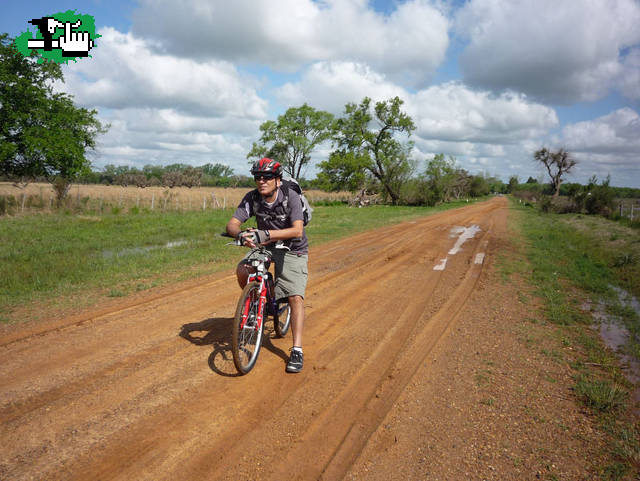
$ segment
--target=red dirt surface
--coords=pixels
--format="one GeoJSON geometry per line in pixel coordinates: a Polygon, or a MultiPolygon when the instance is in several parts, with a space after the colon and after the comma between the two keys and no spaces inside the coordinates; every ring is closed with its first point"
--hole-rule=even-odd
{"type": "Polygon", "coordinates": [[[499,198],[365,233],[311,249],[310,278],[306,299],[305,366],[301,374],[284,373],[291,338],[275,339],[267,323],[267,337],[255,369],[246,376],[236,376],[231,353],[231,321],[239,291],[232,271],[185,283],[96,311],[34,324],[6,326],[0,332],[0,479],[5,480],[165,480],[218,479],[241,480],[425,479],[442,480],[475,479],[597,479],[589,471],[602,441],[570,395],[570,368],[531,348],[530,338],[544,340],[545,333],[527,321],[536,307],[518,300],[523,288],[501,282],[495,267],[497,256],[510,245],[507,200],[499,198]],[[481,227],[454,255],[449,253],[458,238],[455,227],[481,227]],[[446,257],[445,270],[433,270],[446,257]]]}

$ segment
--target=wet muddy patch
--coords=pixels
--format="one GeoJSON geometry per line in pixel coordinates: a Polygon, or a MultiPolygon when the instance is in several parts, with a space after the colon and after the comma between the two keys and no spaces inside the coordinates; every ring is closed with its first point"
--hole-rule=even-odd
{"type": "MultiPolygon", "coordinates": [[[[599,334],[606,346],[616,353],[620,361],[623,374],[635,387],[632,393],[632,399],[636,402],[640,402],[640,360],[629,354],[633,334],[629,330],[622,319],[610,312],[605,302],[601,301],[595,304],[588,302],[582,305],[583,310],[590,312],[595,322],[592,326],[599,334]]],[[[631,308],[636,314],[636,319],[640,317],[640,302],[633,296],[624,290],[614,286],[609,286],[616,292],[619,304],[624,308],[631,308]]]]}
{"type": "Polygon", "coordinates": [[[106,250],[102,252],[102,257],[107,258],[121,257],[135,255],[145,255],[154,250],[159,249],[170,249],[182,246],[188,243],[186,240],[178,240],[169,242],[163,245],[154,245],[150,246],[126,248],[117,250],[106,250]]]}

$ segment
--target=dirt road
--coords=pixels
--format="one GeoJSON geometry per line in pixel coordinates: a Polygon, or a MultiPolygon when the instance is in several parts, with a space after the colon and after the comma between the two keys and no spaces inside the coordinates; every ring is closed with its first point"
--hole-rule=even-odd
{"type": "MultiPolygon", "coordinates": [[[[403,410],[401,404],[425,391],[421,384],[443,378],[435,359],[445,352],[465,349],[458,336],[451,336],[471,296],[479,297],[475,309],[489,309],[496,292],[478,287],[506,237],[507,203],[503,197],[359,235],[312,249],[306,305],[305,364],[303,373],[291,376],[284,371],[291,339],[274,339],[268,324],[267,340],[255,369],[248,376],[236,376],[230,350],[231,317],[239,291],[232,271],[178,286],[104,310],[39,324],[6,329],[0,338],[0,480],[48,479],[82,480],[299,479],[368,479],[375,473],[379,479],[429,479],[431,460],[426,454],[389,452],[387,446],[416,441],[424,432],[411,434],[411,429],[429,418],[433,431],[455,429],[439,422],[426,404],[403,410]],[[390,428],[396,421],[403,427],[395,431],[390,428]]],[[[423,445],[442,443],[437,454],[456,451],[444,442],[447,434],[441,431],[423,445]]],[[[458,473],[447,479],[465,475],[462,459],[453,459],[442,473],[458,473]]],[[[461,387],[457,397],[462,400],[470,394],[461,387]]],[[[470,357],[476,356],[475,345],[468,348],[470,357]]],[[[456,373],[443,373],[453,381],[456,373]]],[[[451,390],[440,383],[442,392],[451,390]]]]}

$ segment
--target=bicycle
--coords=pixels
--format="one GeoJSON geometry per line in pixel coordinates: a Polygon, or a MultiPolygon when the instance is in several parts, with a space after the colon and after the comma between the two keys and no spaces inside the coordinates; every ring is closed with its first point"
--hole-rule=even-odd
{"type": "MultiPolygon", "coordinates": [[[[288,301],[275,299],[274,284],[274,277],[268,269],[273,261],[271,252],[262,245],[252,249],[249,259],[249,265],[256,270],[249,275],[247,283],[238,300],[233,323],[232,336],[232,350],[235,367],[240,374],[247,374],[255,366],[261,346],[264,328],[265,316],[272,315],[275,333],[277,337],[284,337],[289,331],[291,314],[288,301]]],[[[226,245],[244,246],[239,240],[236,239],[226,245]]],[[[276,248],[289,249],[280,243],[276,248]]],[[[221,233],[225,237],[233,237],[225,233],[221,233]]]]}

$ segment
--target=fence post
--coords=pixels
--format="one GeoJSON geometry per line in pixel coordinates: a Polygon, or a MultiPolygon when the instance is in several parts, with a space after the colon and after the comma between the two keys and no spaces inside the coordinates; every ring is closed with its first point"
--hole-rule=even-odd
{"type": "Polygon", "coordinates": [[[152,193],[151,210],[154,210],[155,192],[152,193]]]}
{"type": "Polygon", "coordinates": [[[24,213],[24,209],[26,197],[26,193],[24,191],[22,194],[22,199],[21,212],[24,213]]]}
{"type": "Polygon", "coordinates": [[[203,196],[203,205],[202,210],[205,211],[206,209],[206,196],[203,196]]]}

